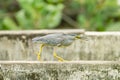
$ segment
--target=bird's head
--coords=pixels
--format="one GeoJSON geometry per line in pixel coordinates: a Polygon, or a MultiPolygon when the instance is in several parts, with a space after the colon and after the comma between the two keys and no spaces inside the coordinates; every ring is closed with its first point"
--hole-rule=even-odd
{"type": "Polygon", "coordinates": [[[70,33],[69,35],[74,37],[74,39],[84,39],[82,40],[86,39],[85,40],[87,39],[86,35],[77,33],[70,33]]]}
{"type": "Polygon", "coordinates": [[[81,39],[81,35],[77,33],[70,33],[69,35],[75,38],[76,39],[81,39]]]}

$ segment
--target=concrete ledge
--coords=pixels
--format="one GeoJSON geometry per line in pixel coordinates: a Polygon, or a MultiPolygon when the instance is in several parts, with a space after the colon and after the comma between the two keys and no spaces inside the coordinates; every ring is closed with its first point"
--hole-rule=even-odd
{"type": "Polygon", "coordinates": [[[110,35],[115,36],[116,36],[120,35],[120,32],[96,32],[90,31],[92,32],[85,32],[86,35],[90,35],[93,36],[91,35],[96,36],[112,36],[110,35]]]}
{"type": "Polygon", "coordinates": [[[4,36],[2,35],[6,36],[13,35],[24,35],[29,36],[41,34],[44,35],[42,34],[56,33],[61,33],[59,32],[66,33],[78,33],[83,34],[85,31],[82,29],[70,29],[64,30],[66,29],[63,30],[59,29],[57,30],[25,30],[11,31],[6,31],[8,30],[4,31],[0,31],[0,36],[4,36]]]}
{"type": "MultiPolygon", "coordinates": [[[[40,36],[45,34],[58,32],[69,33],[76,33],[85,34],[88,38],[88,40],[87,41],[83,40],[76,40],[73,44],[68,47],[64,48],[57,48],[56,53],[57,51],[57,54],[67,60],[73,61],[84,60],[101,60],[116,61],[120,61],[120,32],[84,32],[84,30],[28,30],[26,31],[0,31],[0,45],[3,45],[1,46],[0,47],[0,60],[27,60],[29,61],[34,60],[35,62],[36,58],[36,54],[39,50],[39,48],[40,44],[33,44],[31,41],[32,38],[36,36],[40,36]]],[[[57,59],[54,59],[52,53],[53,51],[52,47],[49,47],[45,46],[43,50],[41,59],[44,61],[54,61],[57,59]]]]}
{"type": "Polygon", "coordinates": [[[119,64],[120,66],[120,61],[86,61],[80,60],[82,61],[66,61],[62,62],[56,61],[0,61],[0,64],[22,64],[20,63],[25,64],[40,64],[38,63],[43,64],[71,64],[69,63],[76,64],[119,64]]]}
{"type": "Polygon", "coordinates": [[[0,61],[0,80],[120,80],[120,62],[118,61],[79,61],[61,62],[48,62],[30,61],[0,61]]]}

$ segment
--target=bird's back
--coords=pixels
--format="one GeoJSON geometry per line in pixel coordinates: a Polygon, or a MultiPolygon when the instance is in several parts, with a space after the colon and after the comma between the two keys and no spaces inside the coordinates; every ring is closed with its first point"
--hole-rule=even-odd
{"type": "Polygon", "coordinates": [[[57,46],[60,45],[63,40],[63,38],[64,34],[62,33],[57,33],[55,34],[49,34],[41,37],[37,37],[33,39],[34,42],[38,42],[42,44],[53,46],[57,46]]]}
{"type": "Polygon", "coordinates": [[[56,33],[54,34],[49,34],[41,37],[37,37],[32,40],[35,42],[40,42],[38,43],[43,44],[51,46],[69,46],[71,44],[73,44],[71,43],[75,40],[75,36],[73,35],[66,34],[62,33],[56,33]]]}

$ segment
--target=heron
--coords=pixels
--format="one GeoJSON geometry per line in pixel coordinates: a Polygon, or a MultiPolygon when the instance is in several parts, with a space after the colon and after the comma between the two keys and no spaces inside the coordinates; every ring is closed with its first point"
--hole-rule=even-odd
{"type": "Polygon", "coordinates": [[[57,55],[56,51],[56,47],[64,47],[62,46],[66,47],[70,45],[77,39],[81,39],[82,37],[81,38],[80,34],[76,33],[67,33],[69,34],[61,33],[50,33],[52,34],[48,34],[44,36],[36,37],[32,39],[32,42],[36,43],[36,42],[42,45],[40,45],[40,50],[37,55],[37,59],[40,60],[41,59],[41,55],[43,47],[46,46],[52,46],[53,48],[53,56],[59,60],[57,61],[67,61],[61,57],[57,55]]]}

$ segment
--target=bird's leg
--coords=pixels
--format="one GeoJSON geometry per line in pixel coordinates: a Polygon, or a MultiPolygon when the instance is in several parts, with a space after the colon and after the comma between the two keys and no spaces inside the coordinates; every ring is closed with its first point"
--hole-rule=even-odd
{"type": "Polygon", "coordinates": [[[59,60],[57,61],[67,61],[57,55],[56,51],[55,53],[55,49],[54,47],[53,56],[59,60]]]}
{"type": "Polygon", "coordinates": [[[41,57],[42,49],[44,46],[44,44],[41,44],[40,46],[40,50],[37,55],[37,59],[40,60],[41,57]]]}

